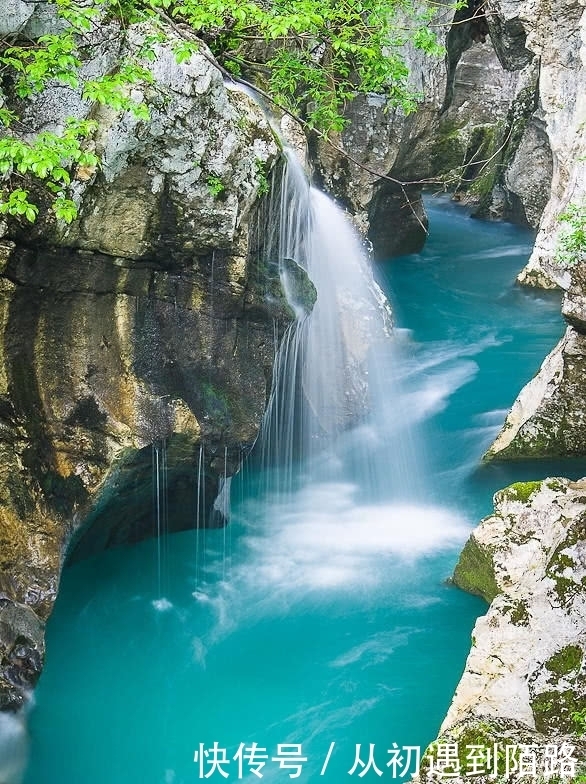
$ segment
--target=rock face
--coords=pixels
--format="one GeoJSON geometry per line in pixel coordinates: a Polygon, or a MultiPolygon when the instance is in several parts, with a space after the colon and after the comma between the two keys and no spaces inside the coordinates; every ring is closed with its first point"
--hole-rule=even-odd
{"type": "MultiPolygon", "coordinates": [[[[494,514],[484,519],[471,536],[462,553],[453,578],[456,584],[483,597],[491,604],[486,615],[478,619],[473,632],[472,646],[462,677],[438,738],[441,743],[458,743],[461,781],[469,779],[464,775],[470,764],[470,746],[479,745],[491,750],[496,742],[503,752],[497,769],[506,781],[517,772],[504,769],[505,745],[532,744],[537,745],[537,776],[549,762],[544,751],[546,744],[569,744],[575,748],[573,758],[583,761],[586,741],[578,736],[579,725],[571,714],[585,710],[586,704],[586,480],[547,479],[542,482],[517,483],[496,494],[494,514]]],[[[421,779],[432,779],[429,759],[424,762],[421,779]]]]}
{"type": "Polygon", "coordinates": [[[485,456],[484,460],[565,456],[584,456],[586,441],[586,391],[584,383],[586,368],[586,337],[569,326],[565,336],[545,360],[536,376],[521,391],[505,421],[503,428],[485,456]]]}
{"type": "MultiPolygon", "coordinates": [[[[67,116],[97,118],[98,130],[92,142],[103,161],[98,171],[77,170],[74,182],[80,217],[66,228],[46,214],[32,228],[13,222],[6,229],[0,261],[0,709],[17,710],[40,672],[43,655],[43,627],[55,599],[61,567],[67,552],[80,556],[110,545],[151,535],[153,471],[164,462],[171,516],[176,528],[194,525],[196,515],[217,525],[211,506],[225,477],[236,470],[242,455],[256,439],[271,381],[275,324],[281,330],[290,318],[275,268],[262,256],[263,231],[255,216],[260,191],[266,184],[265,172],[278,151],[261,112],[245,94],[227,90],[217,69],[200,52],[177,66],[170,32],[168,44],[157,44],[153,83],[135,90],[134,97],[151,105],[150,120],[93,106],[71,88],[55,87],[39,95],[26,112],[31,129],[57,128],[67,116]],[[131,522],[123,512],[131,502],[137,514],[131,522]]],[[[101,29],[104,39],[96,42],[94,59],[83,64],[87,73],[105,73],[115,59],[138,48],[149,29],[131,30],[123,42],[115,25],[101,29]]]]}
{"type": "MultiPolygon", "coordinates": [[[[553,175],[550,198],[545,209],[531,259],[518,278],[524,284],[549,288],[560,288],[565,292],[562,312],[569,326],[565,336],[544,362],[538,374],[521,392],[499,435],[485,457],[501,459],[521,457],[564,456],[584,456],[586,440],[586,400],[583,381],[586,370],[586,320],[585,315],[586,281],[583,262],[564,266],[557,251],[561,233],[565,230],[558,217],[570,204],[582,205],[586,193],[585,142],[583,127],[586,120],[586,50],[583,44],[586,28],[586,14],[581,4],[567,0],[562,3],[512,4],[495,4],[495,19],[501,25],[509,24],[527,33],[523,48],[540,56],[539,106],[528,127],[534,124],[533,139],[539,121],[542,134],[547,134],[553,158],[553,175]]],[[[522,182],[521,170],[533,171],[542,160],[538,150],[519,169],[518,182],[522,182]]],[[[520,38],[515,50],[517,59],[521,53],[520,38]]],[[[529,153],[534,143],[528,140],[526,146],[529,153]]]]}
{"type": "Polygon", "coordinates": [[[579,0],[493,0],[486,4],[487,16],[479,30],[473,1],[451,17],[449,11],[441,11],[436,23],[446,25],[445,45],[448,52],[444,61],[425,58],[413,50],[407,50],[412,88],[425,96],[416,113],[407,117],[399,110],[390,109],[383,98],[375,96],[357,98],[348,109],[349,124],[336,143],[354,159],[349,160],[320,140],[313,140],[312,152],[316,173],[326,190],[334,194],[369,235],[378,256],[383,258],[419,249],[425,238],[426,220],[420,197],[424,182],[446,183],[446,188],[474,206],[479,216],[512,220],[539,229],[534,252],[520,282],[547,287],[557,286],[554,258],[559,228],[558,218],[569,203],[580,203],[586,194],[585,143],[582,129],[586,120],[585,35],[586,16],[579,0]],[[387,175],[389,179],[377,177],[377,172],[387,175]]]}
{"type": "Polygon", "coordinates": [[[549,197],[553,168],[548,132],[539,103],[539,58],[525,47],[525,31],[519,20],[502,22],[494,10],[489,32],[485,19],[474,19],[476,5],[472,1],[454,14],[448,9],[441,11],[434,22],[445,27],[443,38],[447,53],[445,59],[429,58],[407,46],[406,58],[410,68],[410,85],[424,97],[416,112],[406,117],[400,109],[391,109],[382,96],[357,97],[347,108],[349,124],[335,143],[351,157],[317,139],[312,140],[311,151],[317,179],[356,217],[358,225],[367,233],[377,256],[383,258],[419,250],[424,242],[427,222],[421,199],[421,191],[427,182],[433,188],[443,187],[471,205],[479,216],[508,219],[537,228],[549,197]]]}
{"type": "MultiPolygon", "coordinates": [[[[525,223],[534,228],[538,227],[549,197],[553,171],[553,163],[549,141],[542,119],[534,113],[528,121],[513,157],[505,171],[504,178],[505,191],[508,207],[505,217],[515,218],[518,223],[525,223]]],[[[495,198],[493,193],[493,203],[495,198]]]]}
{"type": "MultiPolygon", "coordinates": [[[[556,285],[558,273],[554,260],[560,227],[558,218],[570,202],[580,203],[586,194],[586,171],[584,160],[586,145],[583,129],[586,118],[586,50],[583,45],[586,34],[586,14],[583,5],[577,0],[559,0],[553,3],[545,2],[492,2],[496,24],[522,30],[525,37],[524,43],[510,44],[514,57],[519,58],[523,50],[529,50],[539,58],[540,69],[539,84],[539,108],[535,115],[547,135],[553,159],[553,174],[550,197],[541,221],[535,247],[528,265],[519,277],[521,283],[551,288],[556,285]]],[[[535,168],[539,160],[528,159],[527,163],[535,168]]]]}
{"type": "Polygon", "coordinates": [[[430,58],[411,47],[406,47],[406,57],[410,70],[410,84],[414,92],[424,96],[416,112],[406,116],[401,109],[391,108],[382,96],[359,96],[348,106],[347,114],[350,123],[336,141],[337,146],[349,154],[348,158],[321,140],[309,139],[316,180],[356,217],[358,225],[367,233],[377,256],[383,258],[419,250],[425,241],[427,221],[421,199],[422,186],[427,182],[450,181],[446,188],[453,190],[476,177],[495,140],[498,126],[505,123],[510,108],[523,84],[518,74],[511,74],[502,68],[491,44],[474,41],[474,26],[470,20],[471,7],[456,13],[456,25],[449,29],[454,13],[449,9],[441,10],[434,21],[445,29],[446,58],[430,58]],[[387,174],[388,179],[382,178],[377,173],[387,174]]]}
{"type": "Polygon", "coordinates": [[[556,270],[555,280],[564,291],[562,313],[568,325],[565,335],[544,361],[538,373],[521,391],[504,423],[503,428],[485,456],[484,460],[567,456],[582,457],[586,452],[586,391],[584,383],[586,372],[586,271],[582,263],[564,270],[556,270]]]}

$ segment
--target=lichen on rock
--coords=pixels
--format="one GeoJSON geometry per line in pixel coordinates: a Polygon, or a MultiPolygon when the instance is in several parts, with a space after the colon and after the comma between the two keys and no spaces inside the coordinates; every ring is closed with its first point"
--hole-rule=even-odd
{"type": "MultiPolygon", "coordinates": [[[[488,612],[477,620],[473,633],[473,643],[461,679],[435,745],[431,745],[422,766],[421,780],[433,780],[429,762],[437,743],[458,743],[462,766],[455,780],[466,781],[467,750],[476,743],[488,748],[530,744],[538,748],[538,764],[543,771],[545,746],[568,744],[575,749],[575,759],[583,760],[586,744],[573,717],[586,709],[585,657],[586,653],[586,478],[577,482],[555,477],[535,483],[519,483],[496,493],[494,513],[481,522],[465,547],[461,560],[467,561],[466,551],[476,553],[475,559],[468,559],[465,580],[458,581],[459,563],[453,580],[468,590],[483,593],[489,580],[493,596],[488,612]]],[[[512,767],[508,770],[497,768],[502,780],[512,780],[516,774],[512,767]]],[[[490,781],[488,773],[478,780],[490,781]]]]}

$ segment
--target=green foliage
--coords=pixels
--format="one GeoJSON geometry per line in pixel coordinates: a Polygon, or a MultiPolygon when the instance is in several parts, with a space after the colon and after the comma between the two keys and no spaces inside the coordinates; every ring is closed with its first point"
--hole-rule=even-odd
{"type": "Polygon", "coordinates": [[[44,35],[38,39],[35,46],[13,46],[5,49],[0,57],[0,64],[13,70],[15,74],[14,90],[19,97],[26,98],[43,90],[49,81],[53,79],[61,83],[74,87],[78,86],[78,78],[76,70],[80,67],[81,63],[77,55],[77,48],[72,31],[60,34],[44,35]]]}
{"type": "Polygon", "coordinates": [[[256,171],[259,183],[258,190],[258,195],[261,196],[266,195],[269,191],[269,184],[266,172],[266,165],[264,161],[256,157],[255,162],[256,171]]]}
{"type": "MultiPolygon", "coordinates": [[[[98,158],[92,153],[83,149],[83,142],[96,128],[96,122],[70,119],[62,133],[43,132],[37,135],[32,142],[25,142],[10,134],[0,139],[0,177],[8,186],[16,177],[31,174],[43,181],[47,187],[56,197],[52,206],[57,217],[69,223],[77,213],[75,204],[64,195],[71,182],[69,170],[73,165],[95,167],[98,163],[98,158]]],[[[0,193],[0,213],[26,217],[30,222],[34,222],[39,208],[28,200],[28,192],[19,187],[14,188],[6,187],[0,193]]]]}
{"type": "MultiPolygon", "coordinates": [[[[17,45],[0,44],[0,75],[10,79],[11,89],[20,99],[30,98],[55,82],[74,88],[82,87],[82,98],[133,113],[140,119],[149,120],[147,104],[136,102],[129,93],[133,85],[153,81],[150,72],[136,61],[127,58],[114,73],[80,84],[79,71],[87,34],[96,22],[103,0],[93,0],[88,6],[80,5],[74,0],[53,0],[58,16],[66,28],[60,32],[41,36],[36,40],[17,45]]],[[[58,219],[70,224],[77,214],[77,208],[68,193],[71,182],[71,169],[75,166],[94,168],[100,163],[94,154],[84,149],[84,142],[97,127],[95,122],[69,119],[61,132],[42,132],[30,141],[23,141],[14,129],[19,127],[19,118],[15,112],[2,105],[0,109],[0,125],[6,129],[0,136],[0,213],[24,217],[33,223],[40,209],[30,199],[29,191],[18,181],[28,176],[42,181],[53,197],[52,209],[58,219]]]]}
{"type": "Polygon", "coordinates": [[[9,127],[12,122],[17,119],[17,115],[15,113],[4,107],[0,107],[0,125],[3,125],[5,127],[9,127]]]}
{"type": "Polygon", "coordinates": [[[88,5],[81,5],[75,0],[54,0],[58,12],[58,16],[69,24],[72,31],[82,35],[90,31],[94,20],[100,12],[100,6],[104,5],[104,0],[93,0],[93,3],[88,5]]]}
{"type": "Polygon", "coordinates": [[[207,178],[206,183],[208,188],[213,197],[216,198],[220,196],[225,190],[225,186],[219,177],[211,175],[207,178]]]}
{"type": "Polygon", "coordinates": [[[195,42],[183,40],[174,44],[173,49],[177,63],[180,64],[189,60],[192,55],[198,51],[199,47],[195,42]]]}
{"type": "Polygon", "coordinates": [[[34,222],[38,213],[38,207],[28,201],[28,192],[18,188],[9,193],[7,199],[0,201],[0,213],[16,216],[25,216],[30,222],[34,222]]]}
{"type": "MultiPolygon", "coordinates": [[[[356,94],[373,92],[386,94],[389,108],[399,106],[407,113],[414,110],[419,96],[410,89],[403,47],[407,42],[434,57],[444,53],[429,25],[437,6],[424,0],[418,9],[407,0],[325,0],[317,5],[313,0],[94,0],[48,0],[60,20],[54,32],[35,39],[6,39],[0,43],[0,77],[19,98],[27,99],[56,83],[79,89],[85,100],[132,113],[140,120],[149,120],[149,106],[134,99],[132,87],[153,81],[147,65],[156,58],[156,45],[168,41],[168,28],[160,15],[170,16],[177,24],[181,40],[174,39],[173,48],[177,63],[188,61],[199,48],[195,35],[203,39],[224,68],[236,75],[261,74],[262,85],[276,102],[325,135],[344,129],[344,107],[356,94]],[[82,79],[82,63],[93,54],[91,33],[97,26],[114,17],[124,29],[134,22],[145,22],[143,41],[134,59],[125,59],[114,72],[95,79],[82,79]]],[[[18,139],[23,130],[15,113],[3,104],[0,108],[0,210],[5,214],[21,216],[32,222],[38,214],[38,206],[29,200],[27,188],[31,177],[42,181],[53,195],[53,209],[58,219],[69,222],[76,217],[76,207],[69,195],[74,166],[97,167],[97,156],[84,150],[84,141],[92,131],[91,123],[69,122],[63,132],[44,132],[25,142],[18,139]]],[[[213,175],[206,181],[211,193],[218,198],[226,186],[213,175]]],[[[268,188],[264,167],[258,167],[261,194],[268,188]]]]}
{"type": "Polygon", "coordinates": [[[556,263],[566,266],[571,266],[586,261],[586,200],[579,203],[570,203],[565,210],[559,217],[559,221],[564,224],[559,236],[555,257],[556,263]]]}
{"type": "Polygon", "coordinates": [[[570,717],[571,719],[572,725],[576,733],[580,736],[586,735],[586,708],[579,711],[572,712],[570,717]]]}
{"type": "Polygon", "coordinates": [[[148,106],[144,103],[138,103],[132,99],[129,93],[131,86],[141,82],[151,83],[153,79],[152,74],[147,69],[130,60],[126,60],[121,65],[116,73],[86,82],[83,89],[83,97],[88,100],[97,102],[103,105],[107,105],[117,110],[131,111],[138,119],[148,120],[150,116],[148,106]]]}
{"type": "Polygon", "coordinates": [[[270,3],[252,0],[148,0],[144,10],[161,10],[189,26],[203,38],[226,69],[237,74],[255,67],[268,74],[268,93],[288,110],[301,115],[313,127],[326,134],[342,130],[346,123],[343,113],[346,103],[358,93],[386,93],[390,106],[401,106],[407,114],[415,109],[418,96],[407,86],[408,72],[402,48],[409,40],[417,48],[433,56],[441,56],[445,53],[429,25],[437,6],[424,4],[419,8],[405,0],[325,0],[318,4],[311,0],[274,0],[270,3]],[[258,44],[264,44],[264,50],[274,52],[265,62],[259,63],[251,53],[259,51],[258,44]]]}

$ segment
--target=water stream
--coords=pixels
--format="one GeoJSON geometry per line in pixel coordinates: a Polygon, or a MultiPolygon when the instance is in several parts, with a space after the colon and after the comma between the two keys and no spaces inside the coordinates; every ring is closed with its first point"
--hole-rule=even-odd
{"type": "MultiPolygon", "coordinates": [[[[552,474],[581,475],[585,466],[545,464],[478,468],[479,458],[496,433],[519,388],[531,377],[563,331],[558,298],[521,291],[513,280],[531,251],[531,235],[511,226],[472,221],[465,212],[441,199],[430,201],[431,235],[424,252],[378,268],[379,284],[392,299],[398,329],[392,342],[369,350],[368,373],[376,375],[372,415],[336,439],[336,447],[293,462],[286,494],[251,465],[232,482],[232,522],[229,529],[168,535],[163,551],[155,540],[110,551],[67,569],[47,634],[47,661],[29,717],[28,763],[24,784],[186,784],[207,778],[217,781],[258,781],[249,753],[255,742],[264,782],[287,782],[293,769],[282,768],[278,753],[301,745],[301,781],[343,782],[358,777],[357,743],[362,764],[367,762],[371,743],[381,778],[372,769],[362,777],[370,781],[392,779],[387,750],[393,745],[423,747],[435,736],[463,667],[473,623],[485,603],[444,584],[471,527],[490,510],[492,492],[513,480],[552,474]],[[201,753],[215,745],[227,758],[225,779],[201,753]]],[[[311,391],[309,397],[318,413],[327,401],[311,391]]]]}
{"type": "MultiPolygon", "coordinates": [[[[299,466],[305,463],[304,478],[320,473],[324,476],[348,449],[342,436],[368,420],[368,412],[381,410],[384,396],[376,394],[394,342],[390,341],[391,315],[385,296],[376,283],[364,249],[343,212],[325,195],[309,185],[303,170],[293,153],[288,152],[286,168],[277,186],[272,189],[272,203],[269,207],[268,236],[265,246],[265,260],[278,260],[282,285],[296,318],[284,337],[275,365],[273,388],[256,451],[260,452],[262,469],[273,469],[273,489],[291,492],[298,478],[299,466]]],[[[359,485],[371,479],[373,471],[363,470],[359,485]]],[[[363,440],[359,433],[354,439],[354,452],[361,447],[363,440]]],[[[361,456],[367,460],[368,449],[361,456]]]]}

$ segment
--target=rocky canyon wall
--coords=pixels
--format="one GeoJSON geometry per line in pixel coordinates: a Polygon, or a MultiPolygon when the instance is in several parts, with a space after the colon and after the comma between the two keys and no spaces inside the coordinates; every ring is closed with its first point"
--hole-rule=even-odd
{"type": "Polygon", "coordinates": [[[586,654],[586,482],[551,478],[540,482],[517,483],[496,494],[493,514],[483,520],[467,542],[454,573],[454,583],[490,601],[488,612],[477,620],[472,635],[472,645],[463,674],[436,743],[432,743],[422,761],[420,781],[437,781],[441,765],[438,744],[451,744],[456,751],[451,761],[450,779],[458,782],[469,781],[473,769],[477,781],[518,781],[520,776],[532,781],[556,777],[560,780],[579,781],[586,753],[586,741],[576,714],[585,715],[586,699],[584,674],[586,654]]]}
{"type": "MultiPolygon", "coordinates": [[[[174,529],[193,526],[197,516],[213,525],[212,503],[225,476],[233,473],[256,438],[270,387],[275,340],[290,319],[275,265],[263,257],[257,207],[279,149],[261,111],[247,95],[227,89],[218,70],[199,52],[177,65],[172,30],[164,43],[156,43],[152,83],[133,87],[133,100],[150,105],[149,119],[84,101],[78,89],[54,84],[18,109],[27,134],[61,128],[67,117],[96,119],[97,130],[88,143],[101,159],[99,168],[78,167],[72,176],[79,217],[67,226],[43,208],[34,226],[17,219],[3,221],[0,262],[0,709],[17,710],[38,676],[43,660],[43,627],[55,600],[61,567],[68,551],[80,556],[116,543],[133,541],[153,533],[152,494],[153,460],[164,456],[168,480],[169,520],[174,529]]],[[[151,30],[140,26],[124,35],[114,21],[99,26],[89,59],[81,64],[85,77],[105,74],[144,43],[151,30]]],[[[50,6],[0,2],[2,24],[11,19],[26,36],[53,29],[50,6]]]]}
{"type": "MultiPolygon", "coordinates": [[[[454,583],[485,598],[490,605],[487,614],[478,619],[472,635],[472,645],[462,677],[436,743],[430,745],[419,776],[424,781],[437,779],[437,743],[452,743],[458,750],[453,772],[454,781],[468,780],[475,748],[495,750],[490,763],[477,778],[481,781],[517,779],[522,765],[530,778],[553,775],[579,781],[586,751],[581,719],[586,713],[586,697],[584,693],[586,564],[585,482],[556,478],[516,484],[494,495],[494,511],[471,535],[454,573],[454,583]]],[[[536,104],[517,152],[503,179],[508,188],[516,167],[518,180],[527,182],[526,194],[537,180],[543,159],[527,133],[545,135],[551,158],[551,180],[533,254],[519,281],[526,285],[564,290],[562,312],[567,324],[565,335],[515,402],[498,437],[485,456],[485,460],[554,457],[583,457],[586,450],[586,407],[585,384],[586,333],[584,259],[579,250],[570,258],[559,253],[567,227],[560,217],[573,205],[584,208],[584,189],[586,64],[584,42],[586,18],[583,4],[570,2],[490,2],[489,26],[500,61],[510,68],[538,67],[536,104]]]]}
{"type": "MultiPolygon", "coordinates": [[[[495,32],[505,34],[501,57],[512,62],[513,53],[521,52],[519,42],[509,30],[521,31],[525,37],[524,48],[539,59],[539,105],[533,119],[539,120],[548,138],[554,164],[551,188],[530,261],[518,278],[522,284],[546,288],[561,288],[564,293],[562,313],[568,325],[564,338],[546,359],[538,374],[523,390],[514,405],[498,437],[486,455],[486,459],[559,456],[584,456],[586,449],[586,395],[584,381],[586,370],[586,286],[583,251],[573,255],[560,253],[564,235],[572,229],[560,217],[573,207],[583,214],[586,191],[586,137],[584,130],[586,119],[586,50],[584,43],[586,32],[586,13],[582,4],[576,2],[493,4],[495,32]]],[[[525,168],[530,173],[539,166],[541,159],[533,157],[526,160],[525,168]]]]}
{"type": "Polygon", "coordinates": [[[410,68],[410,85],[422,98],[415,113],[407,115],[382,96],[361,96],[350,104],[347,115],[350,123],[332,145],[310,136],[310,147],[317,181],[352,213],[374,247],[375,255],[382,259],[419,250],[425,241],[427,222],[421,196],[422,191],[451,191],[480,217],[502,218],[537,228],[549,196],[553,173],[552,152],[540,100],[540,56],[525,48],[526,35],[520,25],[505,43],[496,10],[471,1],[460,11],[444,9],[434,18],[434,28],[447,51],[444,58],[429,58],[406,44],[405,51],[410,68]]]}

